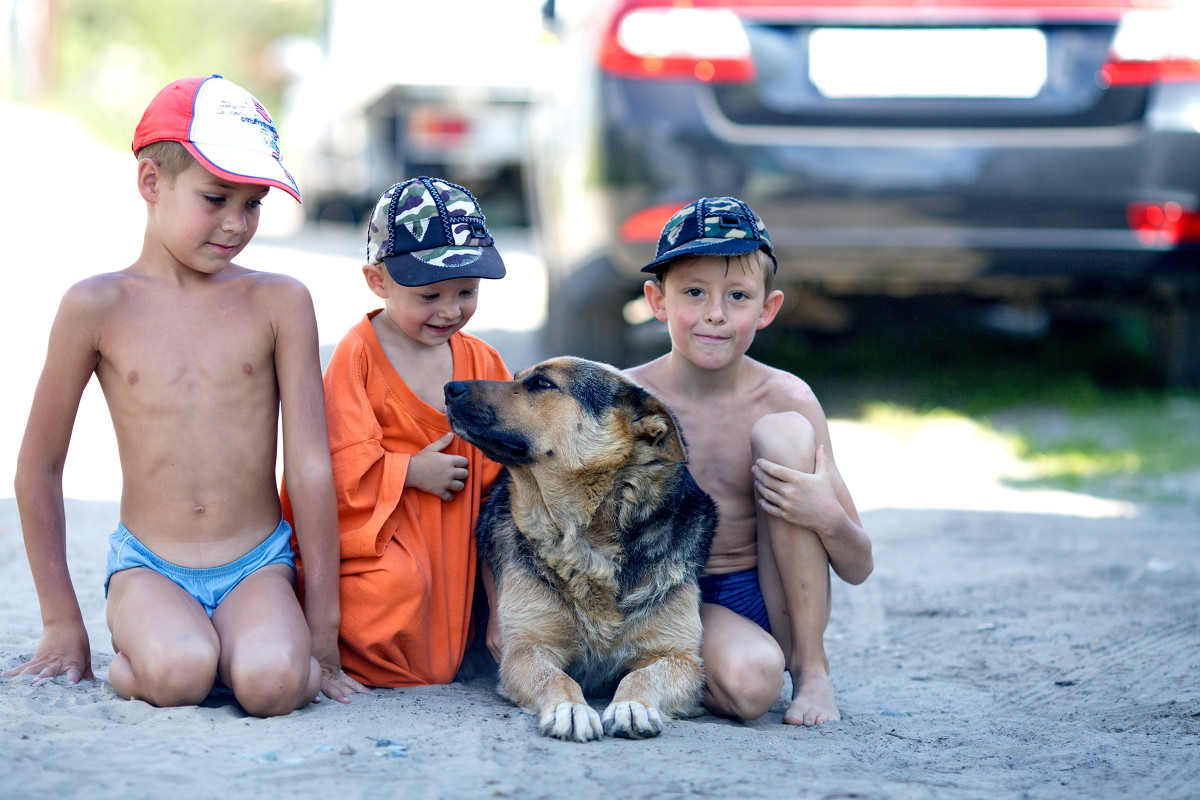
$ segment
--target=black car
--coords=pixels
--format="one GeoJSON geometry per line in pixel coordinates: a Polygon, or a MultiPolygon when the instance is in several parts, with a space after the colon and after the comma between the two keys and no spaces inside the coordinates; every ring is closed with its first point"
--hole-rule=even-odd
{"type": "Polygon", "coordinates": [[[538,104],[533,122],[532,190],[534,217],[549,270],[548,349],[625,364],[635,357],[642,267],[669,215],[696,197],[731,195],[747,201],[765,220],[780,259],[780,280],[794,303],[789,323],[841,323],[837,305],[855,298],[956,296],[990,307],[1035,310],[1041,315],[1139,313],[1152,323],[1162,377],[1175,384],[1200,384],[1200,13],[1196,3],[1165,0],[906,0],[821,0],[611,0],[584,4],[550,0],[544,11],[560,42],[552,89],[538,104]]]}

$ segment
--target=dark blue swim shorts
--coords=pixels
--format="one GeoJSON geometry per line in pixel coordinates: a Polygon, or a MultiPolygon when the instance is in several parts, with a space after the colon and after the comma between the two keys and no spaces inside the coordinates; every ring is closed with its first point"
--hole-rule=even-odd
{"type": "Polygon", "coordinates": [[[769,633],[770,629],[769,619],[759,584],[756,569],[730,573],[700,576],[699,581],[702,602],[711,603],[725,607],[745,617],[758,624],[769,633]]]}

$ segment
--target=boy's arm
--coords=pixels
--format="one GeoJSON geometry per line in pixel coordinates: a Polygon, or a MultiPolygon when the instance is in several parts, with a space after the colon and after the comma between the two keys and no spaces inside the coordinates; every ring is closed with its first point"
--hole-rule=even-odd
{"type": "Polygon", "coordinates": [[[803,391],[790,391],[792,409],[804,415],[813,427],[817,445],[813,473],[800,471],[760,458],[752,468],[759,503],[766,513],[817,533],[829,557],[831,567],[847,583],[860,584],[870,575],[874,568],[871,542],[863,527],[851,494],[832,457],[828,422],[819,403],[805,385],[803,391]]]}
{"type": "Polygon", "coordinates": [[[40,605],[43,631],[33,659],[5,672],[4,676],[32,674],[35,681],[65,674],[67,684],[94,678],[90,664],[90,643],[69,573],[66,554],[66,525],[62,486],[62,474],[71,434],[83,390],[97,365],[98,353],[91,325],[95,318],[92,296],[76,285],[64,297],[51,330],[46,362],[36,389],[17,464],[15,487],[25,545],[40,605]]]}
{"type": "Polygon", "coordinates": [[[800,471],[760,458],[753,467],[756,489],[765,512],[817,533],[828,555],[831,567],[845,581],[852,584],[861,584],[874,569],[871,542],[863,527],[848,490],[824,443],[819,444],[816,454],[814,473],[800,471]]]}
{"type": "Polygon", "coordinates": [[[310,294],[300,283],[288,281],[289,288],[279,316],[275,360],[281,407],[284,469],[305,576],[305,613],[313,641],[313,654],[322,668],[322,691],[336,701],[347,702],[351,693],[362,689],[342,672],[337,642],[340,619],[338,587],[339,573],[338,531],[320,366],[316,323],[310,294]]]}

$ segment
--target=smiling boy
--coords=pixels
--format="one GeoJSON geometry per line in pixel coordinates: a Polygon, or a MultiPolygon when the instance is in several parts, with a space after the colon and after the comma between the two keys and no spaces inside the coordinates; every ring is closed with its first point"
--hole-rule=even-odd
{"type": "Polygon", "coordinates": [[[390,687],[450,683],[459,668],[472,632],[471,615],[477,572],[474,526],[484,497],[500,470],[475,447],[453,437],[445,411],[444,384],[453,380],[489,379],[507,380],[511,377],[499,354],[486,343],[462,330],[477,310],[481,280],[503,278],[506,268],[486,227],[482,208],[467,189],[439,178],[421,177],[399,182],[380,195],[368,226],[365,283],[384,307],[368,312],[340,341],[330,359],[324,377],[340,536],[341,658],[348,676],[367,686],[390,687]]]}
{"type": "Polygon", "coordinates": [[[839,718],[822,637],[830,614],[829,567],[850,584],[862,583],[873,569],[871,546],[848,490],[834,463],[826,418],[811,388],[799,378],[746,356],[757,332],[774,321],[784,297],[773,285],[776,262],[765,224],[740,199],[700,198],[676,213],[663,229],[655,258],[642,269],[655,277],[643,286],[651,310],[669,329],[672,350],[664,356],[628,371],[632,377],[666,402],[678,419],[688,446],[690,472],[718,505],[719,525],[701,584],[706,704],[715,714],[753,720],[768,711],[781,695],[785,668],[792,677],[793,697],[782,721],[807,727],[839,718]]]}

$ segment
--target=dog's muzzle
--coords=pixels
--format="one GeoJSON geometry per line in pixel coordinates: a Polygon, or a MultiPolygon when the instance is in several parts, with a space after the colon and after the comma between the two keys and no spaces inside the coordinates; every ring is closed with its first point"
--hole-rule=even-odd
{"type": "Polygon", "coordinates": [[[518,433],[500,429],[498,416],[495,409],[490,403],[473,396],[472,381],[451,381],[444,386],[447,417],[454,431],[479,449],[492,460],[507,466],[529,462],[529,441],[518,433]]]}

